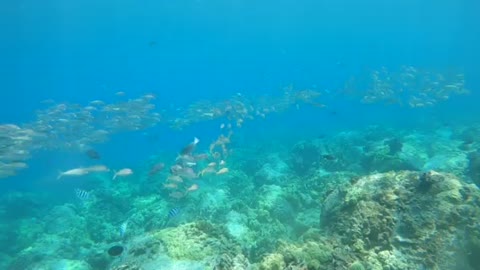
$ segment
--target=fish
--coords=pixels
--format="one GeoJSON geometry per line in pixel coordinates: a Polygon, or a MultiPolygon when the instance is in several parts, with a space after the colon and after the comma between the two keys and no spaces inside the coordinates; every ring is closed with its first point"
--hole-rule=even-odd
{"type": "Polygon", "coordinates": [[[331,161],[336,160],[336,157],[334,155],[330,154],[323,154],[322,157],[327,160],[331,161]]]}
{"type": "Polygon", "coordinates": [[[180,213],[180,209],[175,207],[176,208],[173,208],[169,211],[168,216],[168,218],[172,218],[176,216],[180,213]]]}
{"type": "Polygon", "coordinates": [[[186,191],[186,193],[195,191],[199,189],[199,188],[198,184],[194,184],[190,186],[186,191]]]}
{"type": "Polygon", "coordinates": [[[115,180],[118,176],[125,177],[123,176],[128,176],[133,174],[133,171],[132,170],[128,168],[123,168],[125,169],[122,169],[116,172],[113,177],[112,180],[115,180]]]}
{"type": "Polygon", "coordinates": [[[152,167],[149,172],[149,176],[152,176],[156,174],[162,170],[164,169],[165,165],[164,163],[158,163],[153,166],[152,167]]]}
{"type": "Polygon", "coordinates": [[[184,147],[180,153],[182,156],[187,155],[191,155],[195,149],[197,144],[199,143],[199,139],[196,137],[195,137],[192,143],[191,143],[184,147]]]}
{"type": "Polygon", "coordinates": [[[208,166],[208,167],[202,170],[198,175],[198,176],[202,177],[206,175],[207,174],[211,174],[216,173],[216,171],[215,167],[208,166]]]}
{"type": "Polygon", "coordinates": [[[87,191],[80,189],[75,189],[75,191],[76,197],[82,201],[87,201],[89,199],[90,193],[87,191]]]}
{"type": "Polygon", "coordinates": [[[220,175],[225,174],[229,172],[229,169],[225,167],[223,168],[222,168],[215,173],[218,175],[220,175]]]}
{"type": "Polygon", "coordinates": [[[128,221],[126,221],[121,224],[119,229],[120,233],[120,237],[123,238],[125,236],[128,226],[128,221]]]}
{"type": "Polygon", "coordinates": [[[176,182],[180,183],[184,181],[183,180],[180,176],[176,175],[172,175],[168,176],[167,180],[170,181],[176,182]]]}
{"type": "Polygon", "coordinates": [[[184,168],[183,168],[175,174],[177,175],[184,179],[193,179],[198,178],[198,176],[192,168],[188,167],[184,168]]]}
{"type": "Polygon", "coordinates": [[[178,187],[176,183],[165,183],[167,184],[163,184],[164,188],[169,189],[174,189],[178,187]]]}
{"type": "Polygon", "coordinates": [[[170,209],[164,223],[162,227],[166,227],[170,221],[172,219],[180,214],[180,209],[176,207],[175,207],[171,209],[170,209]]]}
{"type": "Polygon", "coordinates": [[[197,163],[195,162],[187,162],[184,164],[188,167],[193,167],[197,165],[197,163]]]}
{"type": "Polygon", "coordinates": [[[87,169],[83,168],[76,168],[64,172],[60,172],[57,178],[58,179],[59,179],[65,176],[82,176],[87,174],[90,172],[87,169]]]}
{"type": "Polygon", "coordinates": [[[120,256],[123,252],[125,248],[124,247],[119,245],[115,245],[108,249],[108,254],[113,257],[120,256]]]}
{"type": "Polygon", "coordinates": [[[155,41],[150,41],[149,43],[149,47],[153,47],[157,45],[157,42],[155,41]]]}
{"type": "Polygon", "coordinates": [[[211,162],[206,166],[209,167],[216,167],[217,165],[217,163],[215,162],[211,162]]]}
{"type": "Polygon", "coordinates": [[[176,199],[180,199],[184,197],[185,195],[184,193],[177,191],[169,193],[169,197],[176,199]]]}
{"type": "Polygon", "coordinates": [[[85,154],[91,159],[97,160],[101,158],[100,154],[95,150],[94,149],[90,149],[86,151],[85,154]]]}

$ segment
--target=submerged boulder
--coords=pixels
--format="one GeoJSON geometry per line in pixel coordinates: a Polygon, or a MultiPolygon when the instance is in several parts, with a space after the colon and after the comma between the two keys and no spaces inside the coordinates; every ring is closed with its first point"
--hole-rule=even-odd
{"type": "Polygon", "coordinates": [[[475,258],[480,257],[480,252],[473,248],[480,238],[480,227],[478,223],[480,216],[480,191],[475,185],[466,183],[451,174],[443,174],[432,171],[425,173],[404,171],[370,175],[356,179],[351,183],[336,190],[327,196],[323,204],[321,223],[326,235],[338,242],[339,247],[334,254],[342,250],[349,255],[334,262],[339,269],[346,269],[354,263],[360,263],[369,269],[477,269],[475,258]]]}

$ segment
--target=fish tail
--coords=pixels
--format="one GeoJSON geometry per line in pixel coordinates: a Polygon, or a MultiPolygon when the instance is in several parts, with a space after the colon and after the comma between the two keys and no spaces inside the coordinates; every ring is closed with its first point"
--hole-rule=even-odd
{"type": "Polygon", "coordinates": [[[200,140],[196,137],[194,137],[193,145],[194,143],[195,145],[199,143],[200,140]]]}
{"type": "Polygon", "coordinates": [[[57,178],[57,180],[61,180],[60,179],[63,175],[63,173],[61,172],[59,172],[57,178]]]}
{"type": "Polygon", "coordinates": [[[117,176],[117,174],[115,173],[112,179],[113,180],[115,180],[117,176]]]}

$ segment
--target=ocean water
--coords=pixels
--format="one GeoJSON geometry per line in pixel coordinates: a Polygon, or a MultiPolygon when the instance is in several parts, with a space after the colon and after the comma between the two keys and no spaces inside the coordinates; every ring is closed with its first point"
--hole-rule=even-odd
{"type": "Polygon", "coordinates": [[[122,1],[25,0],[0,2],[0,269],[460,269],[479,269],[480,245],[480,122],[478,65],[480,58],[479,2],[471,1],[346,1],[262,1],[238,0],[122,1]]]}

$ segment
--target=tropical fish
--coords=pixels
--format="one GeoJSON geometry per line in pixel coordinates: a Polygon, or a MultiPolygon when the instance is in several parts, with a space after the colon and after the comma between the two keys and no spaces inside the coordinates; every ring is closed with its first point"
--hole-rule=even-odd
{"type": "Polygon", "coordinates": [[[87,156],[91,159],[93,159],[97,160],[101,158],[100,154],[95,150],[93,149],[89,149],[89,150],[85,152],[87,156]]]}
{"type": "Polygon", "coordinates": [[[183,156],[186,155],[191,155],[195,149],[197,144],[199,143],[199,139],[195,137],[192,143],[189,144],[183,148],[180,154],[183,156]]]}
{"type": "Polygon", "coordinates": [[[113,177],[112,180],[114,180],[118,177],[117,176],[125,177],[123,176],[128,176],[133,174],[133,171],[132,170],[128,168],[123,168],[125,169],[122,169],[116,172],[113,177]]]}
{"type": "Polygon", "coordinates": [[[225,174],[229,172],[229,169],[225,167],[223,168],[222,168],[215,173],[218,175],[220,175],[225,174]]]}
{"type": "Polygon", "coordinates": [[[121,224],[119,229],[120,233],[120,237],[123,238],[125,236],[128,226],[128,221],[126,221],[121,224]]]}
{"type": "Polygon", "coordinates": [[[180,199],[184,197],[185,195],[185,194],[179,191],[175,191],[170,193],[169,192],[169,197],[176,199],[180,199]]]}
{"type": "Polygon", "coordinates": [[[177,175],[184,179],[193,179],[198,178],[197,174],[195,172],[192,168],[188,167],[184,168],[183,168],[179,171],[178,171],[176,175],[177,175]]]}
{"type": "Polygon", "coordinates": [[[60,172],[57,178],[58,179],[62,178],[64,176],[80,176],[88,174],[90,172],[87,169],[83,168],[76,168],[64,172],[60,172]]]}
{"type": "Polygon", "coordinates": [[[176,207],[175,207],[171,209],[170,209],[164,223],[162,227],[166,227],[170,221],[170,220],[179,215],[180,211],[180,209],[176,207]]]}
{"type": "Polygon", "coordinates": [[[195,191],[199,189],[199,188],[198,184],[194,184],[190,186],[186,191],[186,193],[195,191]]]}
{"type": "Polygon", "coordinates": [[[75,189],[75,193],[78,199],[80,199],[82,201],[87,201],[89,199],[90,193],[87,191],[80,189],[75,189]]]}
{"type": "Polygon", "coordinates": [[[162,170],[165,166],[165,164],[163,163],[158,163],[153,166],[152,167],[149,172],[149,176],[152,176],[156,174],[162,170]]]}
{"type": "Polygon", "coordinates": [[[176,183],[165,183],[167,184],[163,184],[164,188],[169,189],[176,189],[178,187],[176,183]]]}
{"type": "Polygon", "coordinates": [[[173,208],[169,211],[168,216],[168,218],[172,218],[178,215],[180,211],[180,209],[175,207],[176,208],[173,208]]]}
{"type": "Polygon", "coordinates": [[[197,175],[202,177],[205,176],[207,174],[211,174],[216,173],[216,171],[215,167],[211,167],[209,166],[207,167],[201,171],[201,172],[197,175]]]}
{"type": "Polygon", "coordinates": [[[172,175],[168,176],[167,180],[169,181],[176,182],[180,183],[184,181],[183,180],[180,176],[176,175],[172,175]]]}
{"type": "Polygon", "coordinates": [[[117,245],[110,247],[108,250],[108,254],[113,257],[120,256],[123,252],[125,248],[124,247],[119,245],[117,245]]]}

